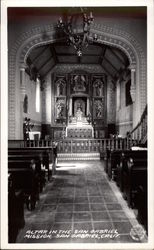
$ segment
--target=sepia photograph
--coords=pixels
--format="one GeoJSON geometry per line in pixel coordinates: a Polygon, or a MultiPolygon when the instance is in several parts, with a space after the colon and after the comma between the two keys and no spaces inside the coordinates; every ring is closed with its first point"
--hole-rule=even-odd
{"type": "Polygon", "coordinates": [[[2,35],[2,49],[3,53],[1,69],[4,79],[1,83],[4,103],[3,110],[4,116],[2,128],[6,129],[3,135],[2,166],[1,172],[3,181],[1,198],[3,226],[6,231],[2,233],[3,244],[2,249],[132,249],[152,249],[153,223],[153,213],[152,182],[153,173],[150,157],[152,135],[148,128],[150,95],[148,87],[152,85],[148,68],[149,62],[149,21],[149,10],[153,7],[152,0],[150,6],[143,1],[129,1],[124,5],[106,3],[78,5],[71,3],[64,5],[40,1],[36,4],[9,0],[2,2],[2,35]]]}

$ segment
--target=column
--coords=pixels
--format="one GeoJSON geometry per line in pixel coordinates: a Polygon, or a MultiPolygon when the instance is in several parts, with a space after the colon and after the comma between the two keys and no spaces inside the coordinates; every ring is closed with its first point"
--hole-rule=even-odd
{"type": "Polygon", "coordinates": [[[24,100],[26,92],[26,88],[25,75],[25,67],[23,66],[21,66],[20,71],[20,138],[23,139],[23,110],[24,100]]]}
{"type": "Polygon", "coordinates": [[[72,98],[70,98],[69,103],[69,115],[72,116],[72,98]]]}
{"type": "Polygon", "coordinates": [[[136,95],[136,69],[132,66],[129,67],[131,71],[131,87],[130,92],[132,99],[133,102],[135,102],[136,97],[135,99],[136,95]]]}
{"type": "Polygon", "coordinates": [[[36,112],[40,112],[40,104],[41,106],[40,99],[40,91],[41,83],[39,77],[37,77],[36,82],[36,112]]]}
{"type": "Polygon", "coordinates": [[[24,99],[24,98],[26,91],[25,76],[25,69],[26,68],[22,67],[20,69],[20,91],[23,101],[24,99]]]}
{"type": "Polygon", "coordinates": [[[139,89],[139,84],[137,84],[137,76],[136,65],[130,65],[129,68],[131,71],[131,82],[130,93],[132,98],[133,106],[133,128],[137,125],[140,119],[140,98],[139,94],[140,96],[139,89]]]}

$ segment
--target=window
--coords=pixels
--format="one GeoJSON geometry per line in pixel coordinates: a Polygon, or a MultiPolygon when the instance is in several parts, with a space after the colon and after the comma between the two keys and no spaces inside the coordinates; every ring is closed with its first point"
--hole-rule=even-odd
{"type": "Polygon", "coordinates": [[[36,81],[36,112],[40,112],[40,81],[38,78],[36,81]]]}
{"type": "Polygon", "coordinates": [[[132,104],[132,100],[130,92],[131,84],[131,80],[130,80],[126,83],[125,88],[125,94],[126,106],[131,105],[132,104]]]}

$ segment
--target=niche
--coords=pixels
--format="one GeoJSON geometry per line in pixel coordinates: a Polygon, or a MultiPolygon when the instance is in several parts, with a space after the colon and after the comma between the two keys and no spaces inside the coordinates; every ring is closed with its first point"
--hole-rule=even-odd
{"type": "Polygon", "coordinates": [[[23,105],[23,111],[24,113],[28,113],[28,97],[29,96],[25,95],[23,105]]]}

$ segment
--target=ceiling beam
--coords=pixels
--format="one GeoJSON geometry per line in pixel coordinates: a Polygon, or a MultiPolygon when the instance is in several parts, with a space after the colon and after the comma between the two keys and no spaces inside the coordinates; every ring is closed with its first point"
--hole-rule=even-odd
{"type": "Polygon", "coordinates": [[[114,76],[104,67],[105,66],[101,64],[102,67],[108,75],[110,75],[113,80],[114,80],[114,76]]]}
{"type": "Polygon", "coordinates": [[[43,78],[55,67],[56,63],[55,63],[51,66],[53,67],[50,67],[48,71],[42,76],[43,78]]]}
{"type": "MultiPolygon", "coordinates": [[[[57,53],[57,56],[76,56],[76,53],[57,53]]],[[[90,57],[88,56],[93,56],[98,57],[101,55],[97,54],[84,54],[84,51],[82,57],[86,56],[90,57]]]]}
{"type": "Polygon", "coordinates": [[[37,62],[37,60],[48,48],[48,46],[44,47],[46,48],[43,48],[41,52],[37,55],[36,56],[33,60],[33,63],[37,62]]]}
{"type": "Polygon", "coordinates": [[[119,73],[118,69],[105,57],[104,56],[104,60],[109,64],[110,64],[113,69],[118,73],[119,73]]]}
{"type": "Polygon", "coordinates": [[[54,47],[55,46],[50,46],[50,50],[54,59],[54,60],[56,64],[59,62],[56,51],[54,47]]]}
{"type": "Polygon", "coordinates": [[[113,50],[111,47],[109,51],[121,62],[121,65],[122,63],[125,67],[126,65],[125,60],[122,60],[116,52],[114,51],[113,50]]]}
{"type": "MultiPolygon", "coordinates": [[[[78,62],[59,62],[59,64],[69,64],[73,65],[74,64],[78,64],[78,62]]],[[[85,65],[89,64],[87,65],[95,65],[93,64],[98,65],[101,66],[97,63],[95,63],[93,62],[94,63],[84,62],[86,63],[82,62],[79,64],[83,65],[87,64],[85,65]]]]}
{"type": "Polygon", "coordinates": [[[99,59],[99,64],[102,64],[103,60],[105,56],[105,54],[107,47],[105,46],[103,47],[102,48],[102,52],[99,59]]]}
{"type": "Polygon", "coordinates": [[[50,56],[39,68],[37,68],[38,71],[44,67],[53,57],[54,56],[50,56]]]}

